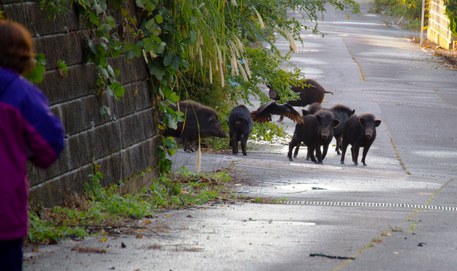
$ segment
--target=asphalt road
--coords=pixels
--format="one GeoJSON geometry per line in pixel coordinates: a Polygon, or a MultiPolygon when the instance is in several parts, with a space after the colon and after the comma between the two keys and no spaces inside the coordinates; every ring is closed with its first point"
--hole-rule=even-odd
{"type": "MultiPolygon", "coordinates": [[[[303,33],[304,43],[291,60],[301,68],[306,77],[315,79],[335,94],[326,96],[323,106],[342,103],[354,108],[357,113],[370,112],[383,122],[377,130],[378,136],[368,154],[366,167],[352,165],[349,153],[344,166],[339,163],[340,157],[331,150],[321,166],[304,160],[305,150],[301,151],[299,157],[292,162],[287,159],[287,144],[254,146],[251,142],[247,157],[228,154],[203,154],[202,168],[209,171],[230,167],[240,182],[237,193],[254,197],[274,197],[282,200],[282,204],[258,204],[238,203],[167,212],[154,218],[143,238],[128,235],[112,238],[105,244],[94,238],[78,242],[68,241],[58,245],[41,247],[39,252],[27,252],[25,270],[294,270],[457,270],[457,264],[457,102],[457,72],[449,69],[429,51],[423,50],[410,39],[414,34],[390,24],[390,20],[370,13],[366,4],[362,4],[362,15],[356,16],[330,10],[318,26],[325,36],[303,33]],[[82,253],[74,247],[106,248],[107,253],[82,253]]],[[[180,152],[173,158],[176,169],[184,164],[192,169],[195,165],[195,154],[180,152]]],[[[292,135],[294,124],[287,119],[281,124],[292,135]]],[[[278,47],[286,50],[290,47],[287,42],[278,41],[278,47]]]]}

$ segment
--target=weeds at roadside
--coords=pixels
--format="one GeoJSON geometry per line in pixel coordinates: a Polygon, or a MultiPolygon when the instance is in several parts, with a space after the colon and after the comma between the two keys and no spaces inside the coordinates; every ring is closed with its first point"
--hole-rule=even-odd
{"type": "Polygon", "coordinates": [[[170,176],[158,178],[146,189],[132,194],[121,194],[119,186],[115,185],[104,188],[101,184],[104,178],[98,165],[94,166],[94,172],[84,187],[85,194],[77,196],[73,199],[71,205],[65,206],[58,206],[48,209],[29,210],[29,216],[30,224],[27,242],[31,244],[54,244],[63,239],[82,239],[92,234],[105,234],[116,229],[129,227],[136,220],[143,218],[149,218],[163,210],[184,208],[216,201],[221,202],[231,200],[235,197],[229,190],[229,185],[231,178],[228,172],[223,171],[207,173],[194,173],[184,168],[170,176]]]}

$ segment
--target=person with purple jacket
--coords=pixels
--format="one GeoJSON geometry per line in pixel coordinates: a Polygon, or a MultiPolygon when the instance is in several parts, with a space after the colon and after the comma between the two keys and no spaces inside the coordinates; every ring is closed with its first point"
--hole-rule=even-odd
{"type": "Polygon", "coordinates": [[[0,270],[10,271],[22,270],[23,252],[23,242],[27,235],[28,223],[28,205],[29,183],[26,171],[27,159],[40,168],[47,168],[56,160],[64,147],[64,131],[62,123],[51,111],[46,97],[38,88],[21,76],[31,70],[35,64],[33,40],[29,31],[22,25],[8,20],[0,19],[0,270]]]}

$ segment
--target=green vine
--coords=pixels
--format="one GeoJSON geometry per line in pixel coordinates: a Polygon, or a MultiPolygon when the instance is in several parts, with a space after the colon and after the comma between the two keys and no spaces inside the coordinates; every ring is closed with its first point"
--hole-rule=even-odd
{"type": "MultiPolygon", "coordinates": [[[[120,38],[116,32],[117,26],[115,18],[108,14],[108,6],[106,1],[84,0],[78,0],[76,3],[84,15],[87,20],[88,25],[91,30],[89,35],[86,38],[87,45],[90,51],[89,61],[93,62],[96,66],[97,74],[97,80],[96,85],[100,99],[106,94],[118,100],[124,95],[125,89],[117,79],[119,76],[119,71],[114,69],[108,60],[121,56],[124,52],[120,38]]],[[[111,115],[110,108],[106,105],[102,105],[101,109],[101,113],[111,115]]]]}
{"type": "Polygon", "coordinates": [[[457,35],[457,1],[450,0],[446,0],[445,2],[446,8],[446,12],[449,18],[450,22],[450,28],[451,32],[455,35],[457,35]]]}

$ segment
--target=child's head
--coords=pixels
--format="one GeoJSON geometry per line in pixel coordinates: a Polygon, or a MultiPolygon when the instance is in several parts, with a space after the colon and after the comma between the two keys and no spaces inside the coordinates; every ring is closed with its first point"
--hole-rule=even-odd
{"type": "Polygon", "coordinates": [[[8,20],[0,19],[0,67],[9,68],[21,74],[29,71],[33,68],[35,64],[33,44],[33,40],[31,34],[25,27],[18,23],[8,20]]]}

